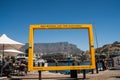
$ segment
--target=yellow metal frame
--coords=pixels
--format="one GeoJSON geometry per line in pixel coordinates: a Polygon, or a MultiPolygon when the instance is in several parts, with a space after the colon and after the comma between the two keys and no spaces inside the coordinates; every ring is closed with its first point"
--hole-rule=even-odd
{"type": "Polygon", "coordinates": [[[30,25],[29,41],[29,51],[28,66],[28,70],[75,70],[90,69],[94,69],[95,67],[95,61],[94,46],[94,41],[93,37],[92,24],[42,24],[40,25],[30,25]],[[34,50],[34,30],[38,30],[38,29],[42,30],[47,29],[88,29],[89,43],[90,50],[91,60],[90,59],[91,63],[90,65],[80,66],[76,65],[78,66],[53,66],[43,67],[39,67],[33,66],[33,56],[34,52],[33,54],[34,50]]]}

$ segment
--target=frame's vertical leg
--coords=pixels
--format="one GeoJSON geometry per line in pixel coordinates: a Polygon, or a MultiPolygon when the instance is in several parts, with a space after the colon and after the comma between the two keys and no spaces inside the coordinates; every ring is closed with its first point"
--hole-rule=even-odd
{"type": "Polygon", "coordinates": [[[83,79],[86,79],[86,72],[87,71],[83,70],[83,79]]]}
{"type": "Polygon", "coordinates": [[[39,72],[39,80],[42,80],[41,73],[41,71],[37,71],[39,72]]]}

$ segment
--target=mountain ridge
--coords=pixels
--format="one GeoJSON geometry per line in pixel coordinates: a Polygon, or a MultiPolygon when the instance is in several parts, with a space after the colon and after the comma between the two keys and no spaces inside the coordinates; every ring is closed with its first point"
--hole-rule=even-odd
{"type": "MultiPolygon", "coordinates": [[[[84,51],[82,51],[82,50],[78,48],[75,44],[73,44],[66,42],[56,42],[54,43],[36,43],[34,44],[35,48],[34,47],[35,54],[43,53],[44,54],[57,53],[65,53],[74,54],[78,54],[84,51]]],[[[26,51],[28,48],[28,43],[26,43],[25,46],[24,46],[20,49],[21,51],[26,52],[26,51]]]]}
{"type": "MultiPolygon", "coordinates": [[[[66,42],[56,42],[54,43],[35,43],[35,49],[34,50],[36,54],[39,53],[44,53],[42,54],[46,53],[50,54],[51,53],[67,53],[79,55],[81,54],[79,53],[86,52],[80,49],[74,44],[73,44],[66,42]]],[[[119,54],[120,54],[120,42],[116,41],[115,42],[108,44],[106,44],[101,47],[95,49],[95,53],[97,54],[101,54],[99,53],[104,54],[105,54],[105,55],[109,53],[110,54],[114,54],[112,55],[116,54],[114,55],[119,54]]],[[[23,46],[20,50],[24,52],[26,52],[26,51],[28,48],[28,43],[26,43],[25,46],[23,46]]]]}

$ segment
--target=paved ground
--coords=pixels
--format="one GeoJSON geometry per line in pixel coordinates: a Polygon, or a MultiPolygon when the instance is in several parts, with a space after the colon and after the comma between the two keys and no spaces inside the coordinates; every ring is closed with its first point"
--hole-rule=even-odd
{"type": "Polygon", "coordinates": [[[100,71],[99,74],[93,74],[95,75],[88,74],[88,80],[120,80],[120,70],[107,70],[105,71],[100,71]]]}
{"type": "MultiPolygon", "coordinates": [[[[78,74],[78,79],[71,79],[70,76],[71,75],[66,75],[57,73],[43,72],[42,73],[42,80],[116,80],[120,80],[120,70],[108,70],[104,71],[99,71],[99,74],[95,74],[97,73],[93,74],[90,73],[86,75],[86,79],[83,79],[83,75],[82,74],[78,74]]],[[[21,78],[25,78],[21,80],[38,80],[38,73],[35,71],[31,71],[33,72],[29,72],[28,75],[24,76],[13,76],[13,78],[19,78],[19,79],[12,79],[15,80],[20,80],[20,77],[21,78]]],[[[3,78],[5,79],[0,78],[0,80],[12,80],[10,79],[3,78]]]]}

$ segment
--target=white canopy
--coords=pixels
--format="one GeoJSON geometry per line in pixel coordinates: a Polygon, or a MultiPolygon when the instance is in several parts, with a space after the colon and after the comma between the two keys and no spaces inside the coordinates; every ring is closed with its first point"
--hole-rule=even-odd
{"type": "Polygon", "coordinates": [[[8,37],[4,34],[0,37],[0,50],[2,50],[2,54],[4,58],[4,52],[6,57],[6,51],[7,51],[7,53],[9,52],[9,53],[12,53],[11,55],[12,56],[12,55],[17,55],[18,53],[20,53],[19,51],[15,51],[15,50],[9,50],[9,49],[16,49],[19,50],[21,46],[22,47],[24,45],[25,45],[19,42],[15,41],[6,36],[8,37]],[[15,53],[13,54],[13,52],[15,53]],[[7,50],[5,51],[5,50],[7,50]],[[16,53],[16,54],[15,54],[16,53]]]}
{"type": "Polygon", "coordinates": [[[8,37],[4,34],[0,37],[0,44],[14,44],[25,45],[21,43],[13,40],[8,37]]]}
{"type": "Polygon", "coordinates": [[[17,53],[25,53],[17,50],[11,49],[6,49],[8,50],[4,50],[4,52],[8,52],[17,53]]]}
{"type": "Polygon", "coordinates": [[[14,49],[12,48],[16,49],[20,49],[20,46],[21,48],[24,44],[13,40],[8,37],[4,34],[0,37],[0,50],[8,49],[14,49]],[[4,48],[5,49],[3,49],[3,48],[4,48]]]}
{"type": "MultiPolygon", "coordinates": [[[[8,50],[4,50],[4,56],[5,55],[6,56],[17,56],[19,54],[24,54],[26,53],[13,49],[6,49],[8,50]]],[[[2,52],[3,52],[3,50],[0,50],[2,52]]]]}

